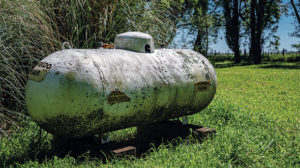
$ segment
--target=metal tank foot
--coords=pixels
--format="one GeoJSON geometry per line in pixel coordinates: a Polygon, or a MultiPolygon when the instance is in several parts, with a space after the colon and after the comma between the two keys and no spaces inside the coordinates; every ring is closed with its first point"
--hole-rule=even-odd
{"type": "Polygon", "coordinates": [[[182,123],[183,125],[187,125],[188,123],[188,116],[183,116],[182,119],[182,123]]]}
{"type": "Polygon", "coordinates": [[[110,142],[110,138],[109,133],[104,133],[100,135],[101,139],[101,144],[105,144],[110,142]]]}

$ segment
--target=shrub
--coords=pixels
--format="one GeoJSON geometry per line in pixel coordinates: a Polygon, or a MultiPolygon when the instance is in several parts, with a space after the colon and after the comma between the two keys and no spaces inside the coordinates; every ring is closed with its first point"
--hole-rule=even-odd
{"type": "Polygon", "coordinates": [[[214,56],[208,56],[207,58],[212,62],[220,62],[229,61],[233,61],[234,60],[234,56],[232,55],[218,55],[214,56]]]}
{"type": "Polygon", "coordinates": [[[41,10],[40,4],[33,1],[29,1],[25,3],[21,0],[9,1],[11,0],[1,0],[0,5],[0,63],[0,113],[2,113],[1,122],[6,124],[1,124],[3,129],[8,129],[12,123],[12,118],[16,118],[20,116],[21,113],[25,113],[24,94],[24,87],[26,83],[27,75],[30,70],[39,60],[58,49],[60,45],[60,43],[57,37],[56,31],[52,29],[50,18],[41,10]]]}
{"type": "Polygon", "coordinates": [[[300,55],[296,56],[297,55],[291,55],[292,56],[288,56],[286,59],[287,62],[299,62],[300,60],[300,55]]]}

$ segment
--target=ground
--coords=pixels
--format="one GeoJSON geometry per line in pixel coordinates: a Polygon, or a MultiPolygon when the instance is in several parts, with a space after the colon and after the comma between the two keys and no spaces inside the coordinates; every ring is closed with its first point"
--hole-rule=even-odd
{"type": "MultiPolygon", "coordinates": [[[[175,139],[173,143],[166,144],[162,145],[157,148],[152,148],[152,151],[139,158],[127,158],[123,159],[111,158],[104,164],[99,158],[89,156],[88,152],[78,157],[73,157],[69,155],[59,155],[59,153],[53,151],[51,144],[51,136],[38,128],[33,122],[25,121],[26,128],[22,128],[17,132],[12,134],[10,138],[3,137],[0,141],[0,166],[35,167],[149,167],[230,167],[234,166],[245,167],[299,167],[300,163],[300,86],[300,63],[265,64],[261,65],[240,66],[224,63],[215,64],[218,80],[218,86],[216,95],[213,101],[208,108],[201,112],[190,117],[190,123],[209,127],[216,128],[217,134],[208,137],[201,143],[197,141],[192,137],[185,139],[175,139]]],[[[111,133],[112,139],[118,141],[123,141],[135,136],[136,128],[132,128],[111,133]]]]}

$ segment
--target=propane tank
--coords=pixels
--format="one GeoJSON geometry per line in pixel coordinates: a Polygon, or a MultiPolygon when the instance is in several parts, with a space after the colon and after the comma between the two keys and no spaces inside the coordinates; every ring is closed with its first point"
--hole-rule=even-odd
{"type": "Polygon", "coordinates": [[[80,138],[97,134],[135,126],[143,125],[197,113],[204,109],[212,100],[215,94],[217,84],[216,73],[210,62],[202,55],[192,50],[182,49],[154,49],[154,42],[150,35],[138,32],[127,32],[117,36],[115,40],[115,49],[69,49],[58,51],[44,58],[30,73],[26,88],[26,102],[30,116],[45,130],[57,136],[65,138],[80,138]]]}

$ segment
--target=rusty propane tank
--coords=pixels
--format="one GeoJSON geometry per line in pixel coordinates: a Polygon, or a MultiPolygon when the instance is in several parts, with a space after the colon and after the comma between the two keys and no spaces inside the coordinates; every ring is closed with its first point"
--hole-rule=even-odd
{"type": "Polygon", "coordinates": [[[195,51],[183,49],[155,49],[152,37],[148,34],[137,32],[127,32],[117,36],[115,40],[115,49],[68,49],[55,52],[42,60],[33,70],[29,76],[26,89],[26,101],[29,113],[34,121],[47,131],[57,136],[68,138],[79,138],[129,127],[147,124],[197,113],[204,109],[212,100],[215,94],[217,84],[216,73],[213,67],[205,57],[195,51]]]}

